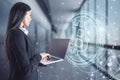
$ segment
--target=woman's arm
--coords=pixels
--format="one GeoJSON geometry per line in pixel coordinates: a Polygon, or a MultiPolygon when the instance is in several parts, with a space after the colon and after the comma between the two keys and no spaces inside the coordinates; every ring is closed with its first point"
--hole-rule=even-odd
{"type": "Polygon", "coordinates": [[[28,54],[26,50],[26,44],[24,36],[24,34],[18,30],[16,32],[15,30],[11,32],[10,38],[11,38],[9,42],[10,46],[11,44],[12,54],[13,54],[15,59],[20,71],[24,73],[31,73],[35,68],[36,70],[36,66],[37,67],[39,63],[42,58],[40,55],[41,54],[34,55],[30,60],[27,55],[28,54]]]}

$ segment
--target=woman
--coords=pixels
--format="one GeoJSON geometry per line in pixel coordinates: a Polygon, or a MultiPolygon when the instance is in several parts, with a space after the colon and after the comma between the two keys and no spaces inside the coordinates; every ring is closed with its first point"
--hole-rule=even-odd
{"type": "Polygon", "coordinates": [[[10,67],[10,71],[9,80],[37,80],[37,69],[38,65],[42,59],[48,56],[51,56],[47,53],[35,54],[35,50],[34,47],[31,42],[27,35],[28,33],[28,32],[25,27],[29,25],[32,19],[31,18],[31,12],[32,12],[30,7],[26,4],[21,2],[16,3],[12,8],[11,8],[9,16],[8,24],[6,34],[5,48],[9,61],[10,67]]]}

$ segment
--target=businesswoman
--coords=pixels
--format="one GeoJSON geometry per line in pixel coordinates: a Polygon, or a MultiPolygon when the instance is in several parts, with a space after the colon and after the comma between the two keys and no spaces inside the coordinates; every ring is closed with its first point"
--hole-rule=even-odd
{"type": "Polygon", "coordinates": [[[7,30],[6,33],[5,48],[9,61],[10,67],[10,71],[9,80],[37,80],[37,69],[38,65],[42,59],[48,56],[51,56],[47,53],[40,53],[36,54],[35,51],[34,47],[27,35],[28,33],[27,29],[25,27],[29,26],[30,23],[32,19],[31,20],[31,15],[32,11],[30,7],[26,4],[21,2],[17,2],[19,3],[14,4],[10,11],[8,22],[7,30]]]}

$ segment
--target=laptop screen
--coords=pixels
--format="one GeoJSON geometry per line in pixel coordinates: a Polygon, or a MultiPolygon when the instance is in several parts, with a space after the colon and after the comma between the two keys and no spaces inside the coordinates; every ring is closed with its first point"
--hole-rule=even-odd
{"type": "Polygon", "coordinates": [[[64,58],[68,47],[69,41],[69,39],[52,39],[51,42],[50,47],[48,53],[49,53],[54,56],[61,58],[65,59],[64,58]]]}

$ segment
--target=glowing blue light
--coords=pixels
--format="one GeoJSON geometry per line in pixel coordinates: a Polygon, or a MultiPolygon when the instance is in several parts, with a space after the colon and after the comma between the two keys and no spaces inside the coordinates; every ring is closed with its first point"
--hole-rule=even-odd
{"type": "MultiPolygon", "coordinates": [[[[94,43],[96,44],[96,36],[100,33],[98,32],[97,31],[97,24],[94,18],[89,14],[83,13],[85,14],[80,14],[75,16],[70,22],[69,28],[70,26],[72,29],[71,36],[67,52],[66,56],[66,60],[74,66],[78,67],[80,66],[84,66],[89,64],[88,60],[92,62],[94,62],[95,58],[100,54],[99,50],[99,46],[97,45],[95,45],[93,46],[93,44],[91,44],[92,46],[92,47],[89,46],[90,43],[94,43]],[[94,49],[92,50],[90,50],[90,48],[94,49]]],[[[101,28],[102,32],[104,29],[101,28]]]]}

